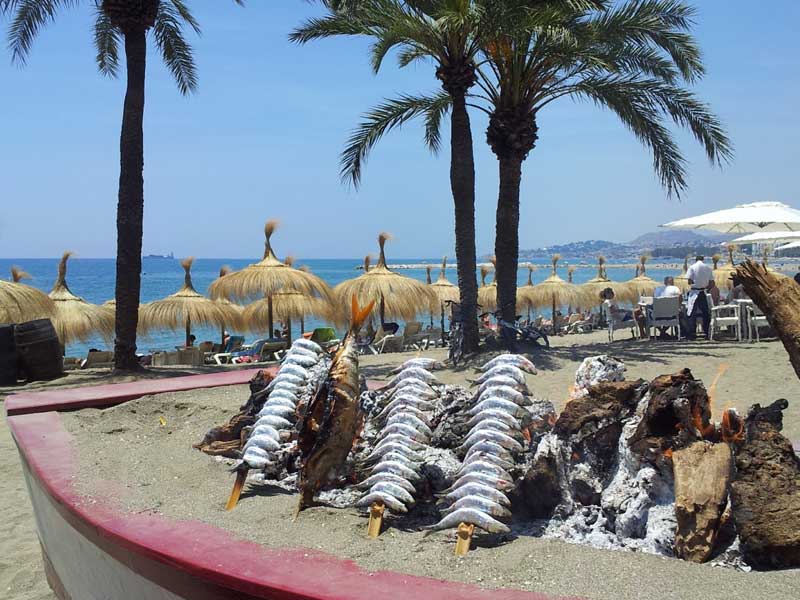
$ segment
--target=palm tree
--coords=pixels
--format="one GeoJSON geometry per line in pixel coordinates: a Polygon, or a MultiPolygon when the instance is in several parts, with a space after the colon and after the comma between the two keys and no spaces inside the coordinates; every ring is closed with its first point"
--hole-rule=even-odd
{"type": "Polygon", "coordinates": [[[507,0],[484,3],[495,38],[484,44],[485,66],[478,72],[482,98],[488,101],[489,123],[486,139],[499,162],[500,183],[496,217],[496,240],[498,303],[509,320],[515,313],[519,217],[519,198],[523,163],[538,141],[537,115],[552,102],[564,97],[590,101],[615,113],[625,126],[652,152],[656,174],[669,195],[679,195],[687,186],[685,161],[667,126],[668,120],[689,130],[703,147],[711,164],[720,164],[732,157],[732,147],[721,125],[710,109],[683,86],[699,80],[705,73],[699,50],[690,32],[694,10],[678,0],[627,0],[621,3],[610,0],[507,0]]]}
{"type": "MultiPolygon", "coordinates": [[[[152,31],[157,48],[183,95],[194,91],[197,85],[196,71],[191,48],[184,36],[183,30],[187,25],[199,34],[199,26],[183,0],[51,0],[0,0],[0,15],[10,15],[9,44],[14,61],[24,64],[29,54],[34,39],[41,29],[55,19],[60,10],[83,4],[88,4],[95,13],[94,32],[97,67],[104,76],[117,77],[120,64],[119,47],[124,44],[127,80],[120,139],[120,170],[117,213],[116,310],[114,358],[116,369],[131,370],[139,368],[136,352],[136,336],[141,279],[141,259],[143,220],[143,117],[144,113],[147,34],[152,31]]],[[[232,0],[240,5],[242,0],[232,0]]]]}
{"type": "Polygon", "coordinates": [[[325,0],[328,12],[324,17],[310,20],[292,33],[290,39],[299,43],[340,35],[370,37],[374,39],[371,58],[373,68],[377,73],[389,51],[397,47],[400,67],[404,67],[420,60],[432,60],[436,66],[436,75],[444,91],[430,96],[406,96],[386,101],[366,114],[366,118],[352,135],[342,155],[342,177],[355,185],[359,185],[363,165],[371,149],[385,134],[416,117],[424,117],[426,132],[425,140],[431,151],[438,152],[440,145],[440,124],[443,117],[450,111],[451,131],[450,183],[454,202],[456,251],[465,351],[473,352],[478,350],[477,297],[475,235],[475,175],[472,136],[466,98],[476,82],[476,57],[480,47],[479,40],[482,23],[482,11],[478,0],[325,0]]]}

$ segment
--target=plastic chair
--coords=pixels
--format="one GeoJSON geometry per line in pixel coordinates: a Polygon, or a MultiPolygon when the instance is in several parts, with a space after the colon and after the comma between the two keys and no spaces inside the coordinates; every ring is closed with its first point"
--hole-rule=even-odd
{"type": "Polygon", "coordinates": [[[651,309],[647,311],[647,324],[651,339],[655,336],[650,330],[655,328],[664,327],[673,327],[677,329],[679,339],[680,335],[680,297],[676,296],[674,297],[668,297],[654,298],[652,304],[651,309]]]}
{"type": "Polygon", "coordinates": [[[747,316],[747,323],[749,339],[751,342],[753,339],[753,334],[755,332],[756,342],[760,342],[759,327],[769,327],[770,325],[767,318],[758,306],[754,304],[748,304],[745,308],[747,316]]]}
{"type": "Polygon", "coordinates": [[[734,304],[714,306],[711,310],[711,316],[709,330],[709,340],[713,341],[715,331],[726,329],[730,327],[735,328],[738,342],[742,340],[741,317],[741,308],[739,304],[733,303],[734,304]]]}

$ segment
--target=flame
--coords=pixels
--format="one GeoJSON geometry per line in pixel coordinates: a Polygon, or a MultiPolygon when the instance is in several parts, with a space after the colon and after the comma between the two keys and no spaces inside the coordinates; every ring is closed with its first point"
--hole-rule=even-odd
{"type": "Polygon", "coordinates": [[[723,374],[729,369],[729,365],[724,363],[719,366],[715,377],[708,389],[709,409],[710,412],[713,412],[712,407],[714,402],[716,398],[716,391],[718,383],[723,374]]]}
{"type": "Polygon", "coordinates": [[[665,459],[667,459],[672,460],[673,454],[673,450],[672,448],[668,448],[663,451],[663,455],[665,459]]]}
{"type": "Polygon", "coordinates": [[[709,438],[713,437],[716,431],[715,425],[711,422],[707,425],[703,425],[703,419],[702,412],[699,406],[695,405],[692,410],[692,423],[697,431],[699,431],[702,438],[709,438]]]}
{"type": "Polygon", "coordinates": [[[744,441],[744,421],[737,416],[735,409],[728,409],[723,412],[721,427],[722,437],[722,441],[729,443],[735,443],[744,441]],[[734,422],[737,425],[734,430],[734,422]]]}

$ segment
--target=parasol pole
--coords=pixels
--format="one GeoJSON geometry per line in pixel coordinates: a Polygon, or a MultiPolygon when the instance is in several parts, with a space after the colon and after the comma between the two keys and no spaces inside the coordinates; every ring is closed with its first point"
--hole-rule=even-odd
{"type": "Polygon", "coordinates": [[[271,339],[274,335],[273,310],[273,298],[271,293],[267,295],[268,305],[268,326],[269,330],[268,334],[271,339]]]}
{"type": "Polygon", "coordinates": [[[190,345],[191,329],[191,321],[190,316],[187,315],[185,327],[185,346],[187,349],[190,345]]]}

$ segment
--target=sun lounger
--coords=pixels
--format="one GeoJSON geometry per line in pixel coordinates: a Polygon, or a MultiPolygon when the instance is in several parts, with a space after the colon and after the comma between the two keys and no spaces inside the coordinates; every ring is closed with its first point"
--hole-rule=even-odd
{"type": "Polygon", "coordinates": [[[219,365],[229,363],[233,352],[238,351],[244,343],[244,336],[230,336],[223,352],[212,355],[214,362],[219,365]]]}
{"type": "Polygon", "coordinates": [[[89,351],[86,358],[81,365],[81,369],[98,368],[111,368],[113,365],[113,351],[89,351]]]}
{"type": "Polygon", "coordinates": [[[428,335],[422,332],[423,323],[411,321],[413,322],[407,322],[403,332],[402,341],[403,349],[407,350],[412,349],[419,350],[421,345],[427,339],[428,335]]]}

